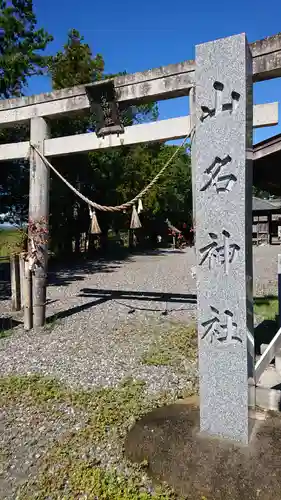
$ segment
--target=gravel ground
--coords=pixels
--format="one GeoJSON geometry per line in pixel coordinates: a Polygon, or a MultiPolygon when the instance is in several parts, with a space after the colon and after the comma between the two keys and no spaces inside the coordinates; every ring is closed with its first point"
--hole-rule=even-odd
{"type": "Polygon", "coordinates": [[[0,415],[0,426],[1,430],[0,437],[1,460],[0,461],[0,499],[12,499],[16,497],[15,490],[19,487],[26,481],[27,477],[36,473],[38,462],[44,455],[50,446],[55,442],[67,431],[77,431],[86,419],[82,412],[69,411],[68,407],[60,407],[59,417],[52,414],[47,414],[33,407],[29,407],[20,403],[17,403],[10,406],[2,408],[0,415]]]}
{"type": "MultiPolygon", "coordinates": [[[[21,324],[11,330],[9,337],[0,339],[0,375],[39,373],[57,378],[72,388],[87,388],[115,385],[128,376],[146,381],[148,393],[157,393],[162,390],[175,392],[192,387],[196,379],[196,363],[186,361],[184,371],[175,366],[151,366],[140,363],[141,355],[149,349],[156,336],[165,334],[171,322],[190,323],[196,319],[196,307],[195,303],[196,283],[190,271],[195,262],[194,249],[179,252],[167,251],[146,256],[134,256],[125,261],[90,263],[50,274],[48,292],[48,311],[49,323],[45,328],[30,332],[23,332],[21,314],[14,314],[13,319],[21,324]]],[[[29,477],[36,473],[36,465],[51,444],[68,430],[75,430],[85,419],[85,415],[73,414],[67,407],[60,409],[60,416],[56,418],[31,411],[28,407],[24,408],[20,404],[2,408],[0,415],[0,445],[3,457],[3,480],[0,484],[0,498],[15,499],[17,487],[29,477]]],[[[276,294],[276,277],[278,246],[254,248],[255,295],[276,294]]],[[[113,452],[106,443],[105,450],[101,449],[98,454],[102,464],[121,461],[120,449],[113,452]]],[[[0,316],[10,322],[9,301],[0,299],[0,316]]]]}
{"type": "MultiPolygon", "coordinates": [[[[172,367],[157,367],[140,365],[139,360],[140,354],[151,342],[150,335],[142,335],[143,330],[167,328],[166,319],[189,323],[195,319],[196,309],[194,294],[196,293],[196,282],[190,271],[195,262],[194,249],[188,249],[184,251],[165,251],[147,256],[134,256],[123,262],[116,261],[92,263],[50,274],[51,284],[48,288],[48,314],[50,322],[46,329],[24,333],[21,325],[14,329],[12,335],[0,341],[1,353],[0,374],[40,372],[46,375],[54,376],[72,386],[79,386],[87,388],[99,385],[114,385],[126,376],[146,379],[149,390],[157,391],[183,385],[188,380],[184,374],[177,375],[172,367]]],[[[254,249],[254,271],[255,295],[276,294],[276,274],[279,246],[262,246],[254,249]]],[[[4,316],[8,316],[9,301],[0,301],[0,312],[4,316]]]]}
{"type": "Polygon", "coordinates": [[[195,319],[195,281],[190,274],[190,261],[194,261],[194,253],[166,252],[149,256],[136,256],[125,262],[117,262],[89,264],[83,268],[62,271],[51,279],[55,283],[48,288],[48,312],[51,321],[46,329],[25,333],[20,325],[11,336],[1,341],[2,348],[0,374],[40,372],[46,375],[54,376],[71,386],[88,387],[114,385],[127,376],[146,380],[149,390],[158,391],[162,389],[180,388],[188,381],[185,374],[178,375],[171,367],[144,366],[139,363],[140,354],[152,343],[149,335],[143,335],[144,330],[152,329],[165,330],[167,320],[190,322],[195,319]],[[143,296],[132,299],[133,292],[143,292],[143,296]],[[161,297],[168,292],[172,297],[161,297]],[[179,299],[172,294],[183,294],[179,299]],[[147,297],[146,293],[157,294],[147,297]]]}

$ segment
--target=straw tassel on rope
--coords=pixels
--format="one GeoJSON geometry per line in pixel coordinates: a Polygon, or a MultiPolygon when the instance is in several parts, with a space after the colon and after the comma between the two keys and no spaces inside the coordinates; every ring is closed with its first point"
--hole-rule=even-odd
{"type": "Polygon", "coordinates": [[[137,213],[140,214],[143,210],[142,198],[141,200],[141,197],[138,201],[138,206],[137,213]]]}
{"type": "Polygon", "coordinates": [[[133,229],[138,229],[142,227],[137,210],[135,205],[133,205],[131,220],[130,228],[133,229]]]}
{"type": "Polygon", "coordinates": [[[101,234],[101,230],[98,222],[96,214],[95,209],[91,209],[93,208],[89,206],[89,210],[91,222],[90,227],[90,233],[93,234],[101,234]]]}

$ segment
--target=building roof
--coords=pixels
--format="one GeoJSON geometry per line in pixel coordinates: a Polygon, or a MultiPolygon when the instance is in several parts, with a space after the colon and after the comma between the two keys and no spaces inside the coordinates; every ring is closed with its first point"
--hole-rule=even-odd
{"type": "Polygon", "coordinates": [[[181,234],[181,231],[174,226],[170,223],[169,219],[166,219],[166,224],[167,222],[168,227],[170,230],[175,232],[179,234],[181,234]]]}

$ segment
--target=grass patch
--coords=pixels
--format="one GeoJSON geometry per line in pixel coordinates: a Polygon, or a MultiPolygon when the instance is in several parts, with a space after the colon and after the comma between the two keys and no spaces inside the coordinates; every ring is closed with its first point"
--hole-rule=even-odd
{"type": "Polygon", "coordinates": [[[88,391],[71,391],[55,381],[38,376],[12,377],[0,378],[0,392],[1,406],[7,408],[16,404],[26,408],[31,408],[52,414],[58,412],[62,405],[75,409],[83,410],[85,419],[82,428],[65,434],[62,438],[53,445],[41,460],[36,477],[29,479],[17,492],[17,500],[38,499],[65,499],[80,498],[118,500],[156,500],[175,499],[180,497],[164,486],[154,490],[146,473],[147,464],[133,465],[127,462],[123,456],[123,443],[127,432],[140,417],[154,408],[173,402],[173,395],[163,394],[153,397],[147,395],[144,382],[127,379],[116,388],[106,388],[88,391]],[[98,450],[106,450],[107,454],[109,448],[114,451],[109,466],[98,450]]]}
{"type": "Polygon", "coordinates": [[[22,251],[26,238],[26,232],[22,230],[18,229],[0,229],[0,257],[8,257],[14,252],[18,253],[22,251]]]}
{"type": "Polygon", "coordinates": [[[268,295],[269,296],[259,297],[255,297],[254,302],[254,313],[258,316],[264,320],[274,320],[275,322],[276,316],[277,314],[278,316],[278,299],[276,296],[268,295]]]}
{"type": "Polygon", "coordinates": [[[157,366],[162,365],[175,365],[179,366],[183,364],[186,359],[191,360],[195,360],[197,355],[197,332],[195,326],[187,326],[184,324],[180,324],[171,324],[165,333],[160,335],[143,355],[142,358],[142,363],[148,365],[153,365],[157,366]]]}
{"type": "Polygon", "coordinates": [[[12,335],[12,330],[10,329],[8,330],[0,330],[0,339],[5,338],[6,338],[12,335]]]}

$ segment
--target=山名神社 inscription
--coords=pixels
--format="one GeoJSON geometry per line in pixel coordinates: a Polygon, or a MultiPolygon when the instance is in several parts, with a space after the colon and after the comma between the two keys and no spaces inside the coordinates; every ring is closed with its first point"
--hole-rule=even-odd
{"type": "Polygon", "coordinates": [[[230,238],[231,236],[229,232],[223,229],[222,233],[223,243],[219,245],[218,235],[214,233],[209,233],[209,237],[211,242],[200,249],[199,251],[202,257],[199,263],[201,266],[204,262],[208,261],[210,270],[216,265],[224,265],[225,271],[227,275],[229,271],[230,264],[234,262],[241,247],[235,243],[230,243],[230,238]]]}
{"type": "Polygon", "coordinates": [[[230,102],[223,102],[223,98],[224,84],[220,82],[216,81],[213,85],[215,92],[215,107],[211,109],[207,106],[201,105],[202,114],[200,120],[203,122],[206,118],[210,118],[215,116],[224,111],[229,111],[230,113],[234,112],[237,108],[240,97],[240,95],[238,92],[232,91],[230,95],[230,102]]]}
{"type": "Polygon", "coordinates": [[[248,353],[247,337],[252,333],[252,255],[251,236],[252,214],[251,206],[252,196],[252,169],[250,155],[252,144],[252,77],[251,54],[244,34],[196,46],[195,78],[196,92],[196,133],[192,151],[192,160],[196,174],[195,192],[196,200],[196,221],[197,291],[200,395],[200,430],[210,434],[249,443],[249,376],[253,374],[254,352],[248,353]]]}
{"type": "Polygon", "coordinates": [[[241,338],[236,335],[237,323],[233,321],[233,315],[231,311],[227,310],[224,311],[224,320],[221,320],[220,311],[214,307],[210,306],[212,317],[206,321],[202,322],[202,327],[205,329],[201,339],[207,338],[211,342],[216,341],[222,344],[233,344],[237,342],[243,343],[242,342],[241,338]]]}
{"type": "Polygon", "coordinates": [[[200,190],[203,191],[207,190],[210,187],[214,186],[217,193],[231,190],[234,184],[237,180],[236,176],[228,170],[225,173],[224,168],[227,164],[231,162],[231,158],[228,154],[222,159],[217,156],[210,166],[208,166],[204,172],[205,176],[207,177],[206,181],[200,190]]]}

